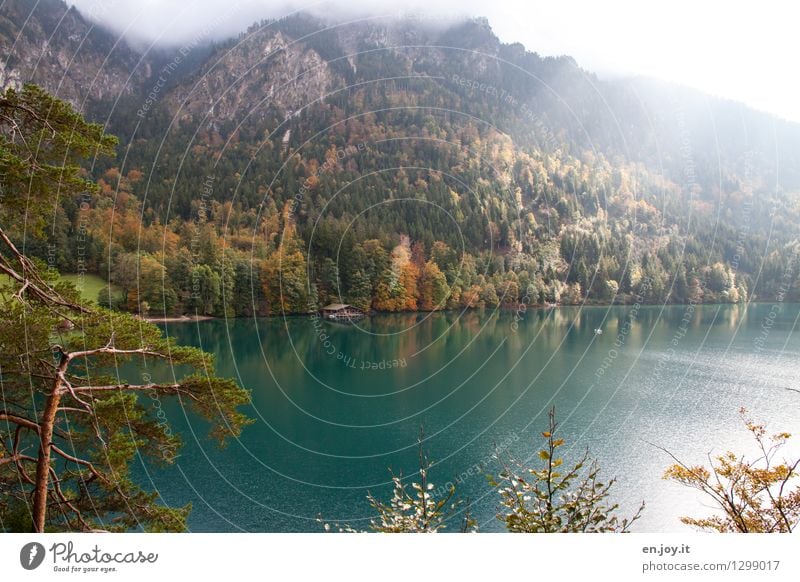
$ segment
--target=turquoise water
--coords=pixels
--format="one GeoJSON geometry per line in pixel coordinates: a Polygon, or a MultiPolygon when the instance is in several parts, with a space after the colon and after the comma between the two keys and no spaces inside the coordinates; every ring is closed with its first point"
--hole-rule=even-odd
{"type": "Polygon", "coordinates": [[[678,516],[708,513],[695,493],[660,479],[671,460],[654,445],[665,447],[688,462],[703,462],[710,451],[753,450],[737,414],[742,405],[774,429],[800,433],[800,394],[786,388],[800,388],[799,343],[794,331],[800,312],[798,305],[754,306],[591,307],[494,313],[486,312],[380,315],[349,326],[302,317],[168,324],[168,334],[217,354],[219,374],[235,377],[253,392],[253,406],[247,411],[257,422],[221,451],[205,438],[207,426],[175,403],[163,403],[173,427],[183,435],[185,446],[173,467],[147,468],[141,477],[170,504],[194,504],[189,523],[191,531],[322,531],[316,517],[364,528],[371,513],[365,497],[368,490],[388,500],[390,468],[409,477],[417,470],[417,436],[424,426],[426,453],[436,463],[429,478],[437,485],[456,481],[460,497],[469,498],[482,531],[498,531],[496,494],[488,487],[484,474],[499,470],[491,455],[497,446],[504,454],[526,459],[537,452],[549,408],[555,404],[566,456],[572,459],[588,447],[608,476],[618,476],[613,498],[629,513],[643,500],[648,504],[636,531],[687,531],[678,516]]]}

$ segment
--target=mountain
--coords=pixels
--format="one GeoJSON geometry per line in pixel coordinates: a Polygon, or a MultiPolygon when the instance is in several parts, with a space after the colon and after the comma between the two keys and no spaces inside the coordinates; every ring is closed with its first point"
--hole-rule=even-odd
{"type": "Polygon", "coordinates": [[[123,95],[128,95],[140,90],[143,82],[150,74],[150,63],[111,33],[86,21],[76,9],[70,8],[61,0],[6,0],[0,9],[0,88],[19,86],[23,82],[37,83],[55,95],[70,102],[80,110],[93,101],[112,101],[123,95]]]}
{"type": "MultiPolygon", "coordinates": [[[[106,272],[124,291],[126,306],[141,309],[142,295],[119,275],[132,257],[166,273],[169,291],[153,289],[146,302],[170,312],[196,309],[215,314],[302,312],[335,298],[382,310],[516,303],[532,292],[533,302],[630,301],[735,301],[796,296],[796,288],[782,282],[795,261],[800,177],[800,126],[735,103],[650,79],[601,80],[568,57],[542,57],[518,44],[501,44],[484,18],[437,25],[414,19],[375,19],[350,23],[326,22],[306,14],[257,24],[225,43],[194,45],[141,54],[56,1],[17,0],[0,9],[3,87],[30,80],[74,104],[121,138],[119,159],[96,162],[93,170],[105,191],[92,205],[90,269],[106,272]],[[189,288],[201,278],[210,298],[200,301],[189,288]],[[447,290],[442,301],[429,301],[434,288],[447,290]]],[[[59,230],[60,269],[75,270],[74,246],[81,219],[76,205],[65,201],[64,216],[70,227],[59,230]]]]}

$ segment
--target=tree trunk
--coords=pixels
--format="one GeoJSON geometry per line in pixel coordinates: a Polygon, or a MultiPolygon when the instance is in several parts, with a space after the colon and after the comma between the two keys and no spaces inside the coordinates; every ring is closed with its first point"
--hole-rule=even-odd
{"type": "MultiPolygon", "coordinates": [[[[60,400],[63,391],[59,374],[54,383],[54,387],[47,399],[40,424],[40,449],[37,461],[33,506],[33,518],[34,530],[39,533],[44,533],[47,507],[52,440],[56,415],[60,400]]],[[[66,367],[66,359],[63,355],[60,369],[66,367]]]]}

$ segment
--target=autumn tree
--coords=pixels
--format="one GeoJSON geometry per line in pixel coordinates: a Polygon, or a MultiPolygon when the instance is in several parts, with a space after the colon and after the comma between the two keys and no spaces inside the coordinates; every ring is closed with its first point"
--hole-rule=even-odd
{"type": "Polygon", "coordinates": [[[402,267],[399,280],[399,285],[402,290],[402,296],[399,305],[400,310],[405,311],[416,311],[419,298],[418,283],[419,271],[416,265],[412,262],[408,262],[402,267]]]}
{"type": "Polygon", "coordinates": [[[383,311],[416,311],[419,297],[418,280],[420,275],[418,267],[414,261],[409,242],[407,238],[393,249],[388,262],[378,274],[378,283],[375,290],[373,305],[376,310],[383,311]]]}
{"type": "Polygon", "coordinates": [[[503,468],[497,478],[490,478],[490,483],[498,492],[502,508],[497,517],[511,533],[575,533],[628,532],[631,525],[639,518],[644,507],[644,503],[631,518],[618,517],[618,505],[609,502],[610,492],[617,479],[601,480],[599,464],[590,458],[588,451],[584,452],[574,465],[564,465],[564,460],[558,456],[558,449],[564,445],[564,440],[556,436],[558,428],[554,408],[549,411],[549,427],[542,434],[546,445],[536,454],[541,463],[539,467],[531,467],[513,459],[503,462],[503,468]]]}
{"type": "Polygon", "coordinates": [[[441,241],[436,241],[432,247],[431,252],[431,258],[446,276],[449,284],[453,283],[459,271],[459,265],[456,252],[445,243],[441,241]]]}
{"type": "Polygon", "coordinates": [[[429,261],[425,263],[419,285],[419,309],[426,311],[430,311],[441,309],[445,306],[448,296],[449,291],[446,278],[434,261],[429,261]]]}
{"type": "Polygon", "coordinates": [[[740,409],[740,416],[755,441],[757,453],[753,459],[729,451],[713,458],[709,457],[709,466],[686,464],[661,447],[676,462],[667,469],[664,478],[702,492],[719,510],[718,514],[703,518],[681,517],[683,523],[705,530],[725,533],[729,532],[752,533],[778,533],[795,531],[800,521],[800,488],[798,470],[800,459],[788,460],[779,457],[791,435],[785,432],[768,435],[765,425],[756,423],[748,417],[746,409],[740,409]]]}
{"type": "Polygon", "coordinates": [[[39,236],[56,199],[95,191],[97,186],[81,177],[80,164],[90,155],[113,155],[115,142],[99,125],[89,124],[68,105],[31,85],[19,92],[10,89],[0,96],[0,167],[4,190],[15,194],[0,198],[0,270],[5,276],[0,287],[0,369],[3,381],[0,421],[0,521],[3,529],[43,531],[147,530],[176,531],[184,529],[189,507],[170,508],[159,502],[157,493],[144,490],[131,475],[131,466],[138,457],[167,464],[173,461],[180,442],[157,416],[151,400],[172,397],[189,406],[210,422],[212,435],[222,442],[237,435],[248,420],[238,409],[249,402],[249,393],[231,380],[214,377],[212,357],[198,349],[176,345],[155,326],[128,315],[80,303],[74,286],[57,282],[57,274],[25,255],[14,239],[23,235],[17,227],[30,218],[28,236],[39,236]]]}

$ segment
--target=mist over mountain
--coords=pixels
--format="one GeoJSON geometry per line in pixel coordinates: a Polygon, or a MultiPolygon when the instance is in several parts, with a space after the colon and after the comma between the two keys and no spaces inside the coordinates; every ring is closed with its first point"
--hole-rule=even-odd
{"type": "MultiPolygon", "coordinates": [[[[518,301],[524,289],[535,288],[536,301],[578,303],[584,300],[729,301],[778,296],[786,258],[797,251],[800,125],[686,88],[642,78],[602,80],[567,57],[541,57],[526,46],[501,43],[484,18],[433,24],[409,16],[339,24],[306,13],[258,23],[228,41],[212,43],[202,36],[186,45],[141,53],[56,0],[17,0],[5,3],[0,16],[0,83],[5,88],[33,81],[68,102],[121,138],[119,159],[98,162],[94,170],[104,187],[104,198],[92,201],[94,212],[134,218],[139,234],[126,241],[97,227],[90,234],[97,246],[92,269],[112,272],[126,254],[148,252],[171,274],[191,249],[193,237],[211,225],[209,249],[200,262],[225,277],[226,252],[235,264],[292,255],[292,298],[270,298],[269,282],[254,308],[243,299],[232,310],[238,314],[306,311],[308,306],[341,297],[354,304],[389,310],[411,309],[427,263],[433,262],[457,296],[451,306],[518,301]],[[410,260],[417,269],[404,280],[401,271],[410,260]]],[[[68,204],[63,211],[72,227],[52,234],[66,250],[73,244],[77,214],[68,204]]],[[[187,307],[186,277],[175,281],[169,311],[187,307]]],[[[229,308],[216,303],[205,307],[213,314],[229,308]]],[[[60,268],[75,268],[66,251],[60,268]]],[[[247,287],[246,274],[230,288],[247,287]]]]}

